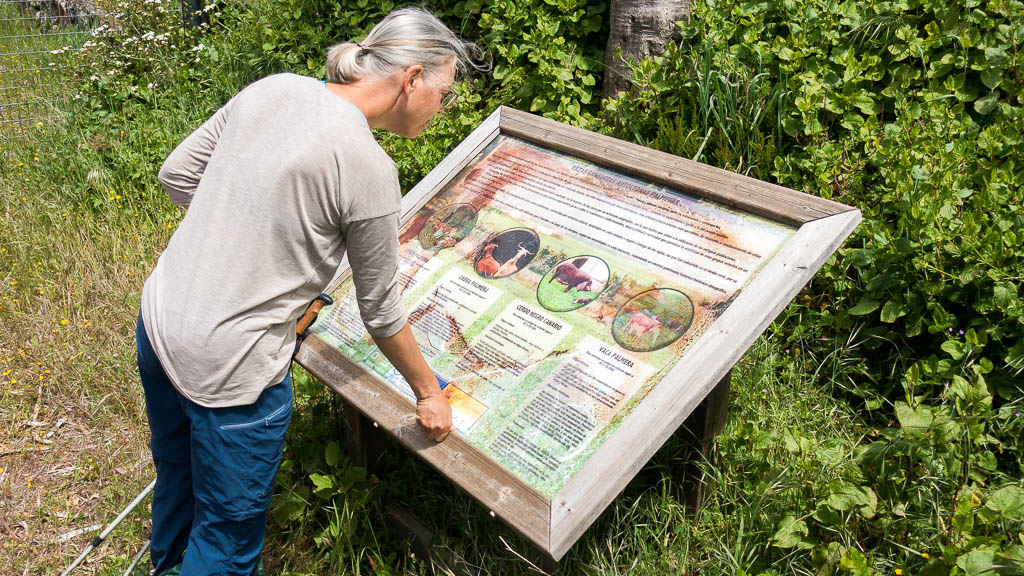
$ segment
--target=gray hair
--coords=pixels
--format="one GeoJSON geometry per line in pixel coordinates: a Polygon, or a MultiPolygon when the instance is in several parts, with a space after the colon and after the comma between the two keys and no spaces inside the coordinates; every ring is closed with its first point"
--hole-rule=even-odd
{"type": "Polygon", "coordinates": [[[377,24],[362,43],[347,42],[334,45],[328,50],[326,65],[327,80],[336,83],[347,84],[366,78],[379,78],[387,76],[399,69],[421,64],[425,69],[436,72],[444,68],[454,57],[457,73],[464,73],[468,67],[482,69],[473,62],[480,57],[480,49],[473,43],[462,40],[433,15],[422,9],[409,7],[393,11],[377,24]]]}

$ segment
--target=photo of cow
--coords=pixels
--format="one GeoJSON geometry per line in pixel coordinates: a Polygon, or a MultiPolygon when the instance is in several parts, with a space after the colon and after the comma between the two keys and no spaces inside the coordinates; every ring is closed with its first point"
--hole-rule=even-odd
{"type": "Polygon", "coordinates": [[[597,297],[606,287],[610,273],[609,265],[603,260],[594,256],[581,255],[572,257],[558,263],[544,275],[537,288],[537,299],[542,306],[551,311],[564,312],[575,310],[587,305],[597,297]]]}
{"type": "Polygon", "coordinates": [[[494,235],[489,238],[483,243],[474,260],[475,271],[484,278],[502,278],[515,274],[528,265],[537,253],[540,246],[540,241],[536,231],[524,228],[513,228],[494,235]]]}
{"type": "Polygon", "coordinates": [[[693,320],[694,307],[689,297],[679,290],[664,288],[657,288],[640,293],[629,300],[617,312],[612,325],[612,334],[617,344],[628,350],[638,352],[647,352],[666,347],[680,338],[689,328],[693,320]]]}
{"type": "Polygon", "coordinates": [[[463,203],[457,203],[441,208],[431,215],[419,233],[417,237],[423,248],[427,250],[436,251],[451,247],[463,239],[472,231],[477,221],[477,211],[471,204],[463,203]]]}

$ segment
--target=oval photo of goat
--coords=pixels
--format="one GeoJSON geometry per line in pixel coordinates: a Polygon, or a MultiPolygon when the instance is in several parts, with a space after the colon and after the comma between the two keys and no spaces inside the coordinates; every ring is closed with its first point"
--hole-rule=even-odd
{"type": "Polygon", "coordinates": [[[659,288],[640,293],[624,304],[616,314],[612,327],[612,335],[616,342],[625,349],[637,352],[645,352],[657,350],[671,344],[681,337],[691,325],[694,313],[694,307],[690,299],[683,293],[675,289],[659,288]]]}
{"type": "Polygon", "coordinates": [[[550,311],[565,312],[578,309],[593,301],[606,287],[610,273],[609,265],[595,256],[582,255],[569,258],[557,264],[545,274],[537,288],[537,297],[540,304],[550,311]]]}
{"type": "Polygon", "coordinates": [[[538,235],[532,230],[524,228],[514,228],[499,233],[492,236],[482,244],[474,260],[474,267],[477,273],[485,278],[503,278],[514,274],[529,264],[536,254],[541,244],[538,235]]]}

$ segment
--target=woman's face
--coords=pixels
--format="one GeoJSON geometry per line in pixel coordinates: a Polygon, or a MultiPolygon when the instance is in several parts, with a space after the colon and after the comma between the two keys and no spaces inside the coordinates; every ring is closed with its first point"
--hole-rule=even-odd
{"type": "Polygon", "coordinates": [[[405,81],[409,83],[407,91],[408,99],[406,104],[403,125],[399,134],[405,137],[414,138],[425,130],[434,117],[443,111],[441,101],[450,90],[455,76],[455,62],[454,57],[447,65],[438,70],[432,70],[421,68],[405,81]]]}

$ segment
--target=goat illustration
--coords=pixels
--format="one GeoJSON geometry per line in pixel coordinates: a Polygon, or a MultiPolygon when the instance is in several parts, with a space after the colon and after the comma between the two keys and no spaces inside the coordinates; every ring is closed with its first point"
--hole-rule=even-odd
{"type": "Polygon", "coordinates": [[[518,264],[519,259],[528,254],[532,255],[534,253],[523,247],[522,243],[519,243],[517,252],[510,258],[503,263],[502,263],[493,276],[496,277],[504,277],[515,273],[519,271],[518,264]]]}

